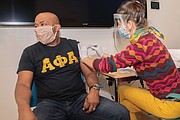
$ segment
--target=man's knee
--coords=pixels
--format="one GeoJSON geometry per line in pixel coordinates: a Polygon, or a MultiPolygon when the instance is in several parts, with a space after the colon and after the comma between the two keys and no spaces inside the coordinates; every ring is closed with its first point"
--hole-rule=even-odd
{"type": "Polygon", "coordinates": [[[129,117],[129,113],[128,109],[124,106],[116,102],[110,100],[104,99],[101,101],[101,105],[99,105],[100,109],[99,107],[100,110],[104,110],[104,113],[106,116],[107,114],[110,119],[111,117],[111,120],[127,120],[131,119],[129,117]]]}

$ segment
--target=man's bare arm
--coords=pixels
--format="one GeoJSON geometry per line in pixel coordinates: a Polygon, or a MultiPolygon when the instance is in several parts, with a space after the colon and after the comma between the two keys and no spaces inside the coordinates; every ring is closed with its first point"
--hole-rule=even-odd
{"type": "Polygon", "coordinates": [[[33,72],[29,71],[20,71],[18,74],[18,78],[15,89],[15,97],[18,108],[19,118],[19,120],[24,120],[22,119],[31,120],[36,120],[36,119],[32,111],[31,112],[30,103],[30,99],[32,95],[31,89],[30,89],[33,77],[33,72]]]}
{"type": "MultiPolygon", "coordinates": [[[[93,88],[89,90],[89,94],[87,96],[85,100],[83,109],[86,110],[87,113],[89,113],[95,110],[98,105],[100,101],[99,100],[99,91],[100,90],[96,89],[93,88]]],[[[87,83],[89,87],[93,85],[93,84],[97,84],[99,83],[96,72],[94,71],[86,65],[83,63],[81,63],[81,68],[84,75],[87,83]]]]}

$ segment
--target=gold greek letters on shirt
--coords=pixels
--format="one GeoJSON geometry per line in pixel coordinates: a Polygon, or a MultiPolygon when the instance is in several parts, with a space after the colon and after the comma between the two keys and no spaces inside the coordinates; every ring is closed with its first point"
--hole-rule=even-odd
{"type": "Polygon", "coordinates": [[[68,53],[69,60],[69,64],[73,64],[73,60],[75,60],[75,62],[78,62],[78,59],[75,57],[73,52],[68,52],[67,55],[68,53]]]}
{"type": "Polygon", "coordinates": [[[49,59],[50,58],[44,58],[43,62],[42,71],[40,72],[44,73],[48,71],[45,69],[49,68],[49,70],[54,70],[55,68],[51,63],[49,59]]]}
{"type": "Polygon", "coordinates": [[[62,55],[57,55],[55,60],[53,62],[55,66],[59,66],[60,68],[65,66],[65,65],[67,62],[67,58],[65,57],[60,56],[62,55]]]}
{"type": "Polygon", "coordinates": [[[55,59],[53,60],[53,64],[51,63],[49,58],[44,58],[42,62],[43,62],[42,69],[41,73],[42,72],[43,73],[47,72],[47,68],[48,69],[51,71],[55,69],[55,65],[56,67],[60,67],[61,68],[65,66],[68,61],[69,61],[69,64],[73,64],[75,61],[75,63],[79,61],[78,60],[76,56],[75,57],[73,52],[69,52],[67,53],[68,57],[69,58],[64,57],[60,55],[57,55],[55,59]]]}

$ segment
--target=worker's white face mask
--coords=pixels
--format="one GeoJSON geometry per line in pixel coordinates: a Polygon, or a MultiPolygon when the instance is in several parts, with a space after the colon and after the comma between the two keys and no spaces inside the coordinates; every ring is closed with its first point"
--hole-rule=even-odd
{"type": "Polygon", "coordinates": [[[37,40],[43,44],[46,45],[54,41],[56,37],[57,32],[54,33],[53,30],[54,26],[40,26],[42,27],[38,27],[34,29],[34,30],[36,34],[37,40]]]}

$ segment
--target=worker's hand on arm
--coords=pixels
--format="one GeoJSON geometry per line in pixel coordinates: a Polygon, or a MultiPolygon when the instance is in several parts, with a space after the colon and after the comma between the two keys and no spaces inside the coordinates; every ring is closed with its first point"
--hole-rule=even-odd
{"type": "Polygon", "coordinates": [[[95,111],[99,103],[99,90],[92,88],[91,88],[88,95],[87,96],[85,100],[83,110],[84,110],[88,113],[95,111]]]}
{"type": "Polygon", "coordinates": [[[103,51],[101,45],[99,45],[95,43],[88,46],[88,50],[89,48],[95,51],[96,53],[100,58],[103,57],[104,52],[103,51]]]}

